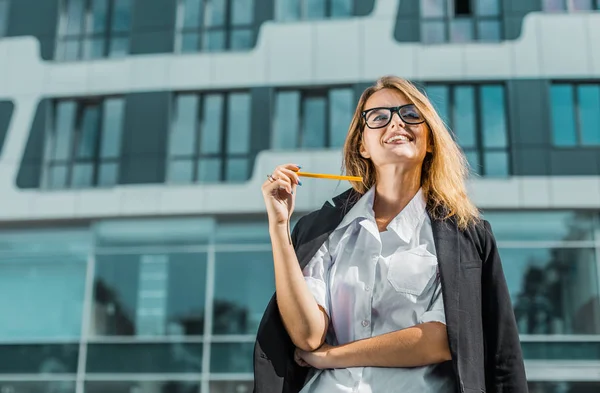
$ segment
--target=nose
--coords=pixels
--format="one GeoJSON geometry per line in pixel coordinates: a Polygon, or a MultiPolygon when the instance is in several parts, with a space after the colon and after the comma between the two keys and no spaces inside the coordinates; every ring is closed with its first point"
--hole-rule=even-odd
{"type": "Polygon", "coordinates": [[[402,118],[400,116],[397,110],[392,113],[392,116],[391,123],[393,127],[397,122],[397,126],[400,127],[405,128],[406,125],[402,118]],[[394,119],[397,118],[397,120],[394,119]]]}

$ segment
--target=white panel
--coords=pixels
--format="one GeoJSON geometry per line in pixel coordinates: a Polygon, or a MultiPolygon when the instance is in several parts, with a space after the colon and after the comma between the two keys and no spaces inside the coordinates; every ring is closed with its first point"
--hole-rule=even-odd
{"type": "Polygon", "coordinates": [[[32,212],[32,206],[36,195],[31,193],[18,191],[16,192],[2,192],[2,205],[0,208],[0,215],[3,221],[18,220],[25,220],[29,218],[38,218],[38,215],[32,212]]]}
{"type": "Polygon", "coordinates": [[[179,186],[172,185],[162,191],[160,211],[161,214],[177,214],[195,212],[202,212],[206,197],[206,193],[205,188],[199,185],[179,186]]]}
{"type": "Polygon", "coordinates": [[[551,178],[551,202],[554,207],[570,207],[575,206],[584,208],[585,207],[596,208],[600,207],[600,181],[598,177],[586,176],[577,176],[561,177],[557,176],[551,178]]]}
{"type": "Polygon", "coordinates": [[[154,186],[142,185],[140,186],[130,186],[122,187],[120,206],[120,214],[123,215],[141,214],[146,215],[154,215],[159,213],[160,209],[160,203],[162,191],[162,187],[154,186]]]}
{"type": "Polygon", "coordinates": [[[154,57],[148,60],[147,56],[138,56],[131,56],[131,63],[130,76],[128,85],[131,90],[158,90],[164,88],[168,79],[167,77],[169,69],[170,60],[164,57],[154,57]]]}
{"type": "Polygon", "coordinates": [[[45,69],[45,76],[44,91],[53,91],[55,95],[73,95],[73,91],[87,91],[88,75],[89,67],[82,67],[79,62],[65,63],[66,64],[57,63],[48,65],[45,69]]]}
{"type": "Polygon", "coordinates": [[[520,204],[519,191],[519,181],[515,178],[509,178],[505,179],[481,179],[473,180],[468,183],[469,194],[475,204],[481,208],[518,208],[520,204]]]}
{"type": "Polygon", "coordinates": [[[442,45],[420,45],[415,52],[416,66],[416,71],[414,78],[421,80],[446,80],[456,78],[466,78],[464,51],[465,45],[457,44],[444,44],[442,45]]]}
{"type": "Polygon", "coordinates": [[[59,218],[75,218],[76,206],[78,198],[77,191],[72,190],[58,191],[49,191],[47,190],[43,193],[38,193],[31,201],[29,214],[33,217],[42,219],[59,218]]]}
{"type": "Polygon", "coordinates": [[[311,82],[314,75],[313,69],[314,43],[314,28],[313,23],[288,23],[284,24],[264,23],[262,27],[268,59],[267,71],[268,75],[268,82],[272,84],[281,84],[285,85],[297,83],[311,82]]]}
{"type": "Polygon", "coordinates": [[[267,71],[266,62],[267,57],[260,53],[247,51],[236,53],[224,53],[213,56],[211,63],[213,69],[211,73],[212,77],[211,83],[223,87],[235,87],[245,84],[246,81],[253,80],[253,84],[265,84],[267,80],[266,69],[267,71]]]}
{"type": "Polygon", "coordinates": [[[586,26],[589,39],[587,47],[587,51],[591,57],[592,66],[592,75],[600,75],[600,13],[595,14],[591,14],[587,17],[587,21],[586,26]]]}
{"type": "Polygon", "coordinates": [[[175,89],[189,89],[198,86],[207,86],[211,84],[212,76],[212,68],[211,66],[212,58],[208,56],[201,56],[197,54],[179,54],[170,61],[167,78],[168,85],[175,89]]]}
{"type": "Polygon", "coordinates": [[[416,49],[419,45],[408,43],[400,44],[393,39],[393,27],[395,23],[395,19],[391,19],[385,18],[382,23],[364,22],[364,52],[361,53],[361,60],[363,63],[364,80],[375,80],[383,75],[393,74],[407,78],[412,78],[416,73],[415,67],[416,61],[416,49]]]}
{"type": "Polygon", "coordinates": [[[537,35],[539,18],[534,18],[535,13],[526,15],[523,21],[521,35],[517,40],[509,43],[512,54],[511,58],[512,64],[512,73],[515,77],[536,75],[540,75],[540,54],[538,34],[537,35]]]}
{"type": "Polygon", "coordinates": [[[511,60],[511,53],[512,45],[504,42],[499,44],[468,44],[464,45],[465,69],[465,74],[471,79],[487,79],[506,78],[508,73],[508,77],[512,77],[511,60]]]}
{"type": "Polygon", "coordinates": [[[583,18],[574,18],[567,14],[546,15],[545,17],[538,20],[540,37],[544,39],[540,39],[541,63],[542,74],[548,76],[556,76],[587,75],[590,73],[590,65],[588,59],[588,39],[583,18]]]}
{"type": "Polygon", "coordinates": [[[40,94],[42,90],[42,86],[44,78],[44,69],[39,57],[39,42],[32,37],[19,37],[8,42],[6,57],[6,90],[18,95],[27,95],[40,94]]]}
{"type": "Polygon", "coordinates": [[[130,84],[131,75],[130,70],[132,62],[130,60],[118,59],[119,60],[101,61],[95,61],[85,64],[89,67],[87,88],[90,94],[119,93],[127,91],[130,84]]]}
{"type": "Polygon", "coordinates": [[[550,180],[546,177],[525,177],[523,178],[519,178],[521,207],[526,208],[536,208],[551,207],[551,201],[550,180]]]}
{"type": "Polygon", "coordinates": [[[315,71],[315,78],[320,82],[329,83],[333,83],[337,81],[355,80],[360,78],[361,59],[364,52],[365,37],[363,31],[363,25],[357,19],[351,19],[316,23],[314,27],[315,37],[315,56],[313,60],[315,71]]]}
{"type": "Polygon", "coordinates": [[[220,186],[216,185],[206,186],[205,191],[206,196],[202,205],[201,212],[212,212],[226,214],[236,214],[252,212],[262,212],[265,208],[264,201],[261,190],[261,184],[248,183],[244,184],[232,184],[220,186]]]}
{"type": "Polygon", "coordinates": [[[116,187],[111,189],[84,190],[79,193],[79,198],[77,202],[76,215],[79,217],[87,217],[118,216],[121,199],[120,193],[116,187]]]}

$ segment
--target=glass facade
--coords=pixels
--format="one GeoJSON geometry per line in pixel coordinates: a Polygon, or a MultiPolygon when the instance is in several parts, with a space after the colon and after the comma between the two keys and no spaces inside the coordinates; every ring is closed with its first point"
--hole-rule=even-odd
{"type": "Polygon", "coordinates": [[[168,139],[168,160],[167,181],[174,183],[189,183],[194,182],[207,183],[224,181],[233,182],[245,181],[249,178],[251,161],[250,152],[251,130],[251,96],[247,91],[220,93],[184,93],[175,95],[173,120],[168,139]]]}
{"type": "Polygon", "coordinates": [[[563,12],[567,11],[569,12],[588,11],[596,9],[600,9],[600,0],[542,0],[542,10],[548,12],[563,12]]]}
{"type": "Polygon", "coordinates": [[[301,20],[310,20],[330,18],[346,18],[353,15],[354,5],[357,0],[275,0],[275,21],[287,22],[301,20]]]}
{"type": "Polygon", "coordinates": [[[273,130],[271,145],[273,149],[339,148],[343,146],[355,108],[356,102],[352,88],[348,87],[334,87],[325,89],[295,90],[282,90],[276,92],[273,113],[273,130]]]}
{"type": "MultiPolygon", "coordinates": [[[[12,317],[0,326],[0,347],[9,361],[0,365],[0,388],[13,392],[74,392],[77,385],[84,386],[79,392],[238,392],[251,390],[254,339],[264,310],[274,291],[274,274],[267,224],[262,218],[234,219],[229,216],[127,220],[106,220],[79,227],[0,231],[0,276],[2,280],[1,313],[12,317]]],[[[564,211],[484,211],[495,233],[516,315],[526,359],[550,362],[600,361],[600,214],[596,212],[564,211]]],[[[585,392],[598,386],[596,382],[531,382],[532,391],[551,392],[585,392]]]]}
{"type": "Polygon", "coordinates": [[[110,57],[123,57],[129,53],[129,38],[131,29],[132,11],[132,0],[61,0],[55,58],[62,61],[87,60],[110,57]]]}
{"type": "Polygon", "coordinates": [[[421,24],[421,42],[429,44],[435,44],[449,42],[461,42],[482,41],[494,42],[502,40],[502,1],[495,0],[420,0],[421,24]]]}
{"type": "Polygon", "coordinates": [[[254,0],[179,0],[178,6],[177,39],[179,52],[208,52],[230,50],[241,50],[253,48],[255,40],[255,20],[254,13],[255,9],[254,0]]]}
{"type": "Polygon", "coordinates": [[[508,118],[504,84],[482,84],[478,85],[462,84],[449,85],[441,84],[426,84],[426,93],[441,117],[454,133],[456,139],[466,156],[473,172],[479,175],[494,177],[504,177],[510,175],[508,125],[508,118]]]}
{"type": "Polygon", "coordinates": [[[111,186],[117,183],[120,156],[123,125],[124,99],[117,97],[93,98],[83,100],[58,100],[53,103],[50,125],[47,130],[45,141],[44,163],[42,184],[44,188],[51,189],[98,187],[111,186]]]}
{"type": "Polygon", "coordinates": [[[9,8],[10,4],[10,0],[0,0],[0,38],[4,36],[6,33],[8,18],[9,8]]]}
{"type": "Polygon", "coordinates": [[[553,83],[550,90],[551,100],[551,113],[553,145],[558,146],[600,146],[600,83],[553,83]]]}

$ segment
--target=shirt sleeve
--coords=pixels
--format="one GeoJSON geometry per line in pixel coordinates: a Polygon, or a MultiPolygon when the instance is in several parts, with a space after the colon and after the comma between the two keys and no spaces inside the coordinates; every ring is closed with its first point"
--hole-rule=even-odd
{"type": "Polygon", "coordinates": [[[303,274],[307,285],[319,306],[323,307],[329,318],[329,306],[330,302],[327,281],[327,274],[331,265],[331,256],[329,250],[329,241],[326,241],[309,262],[303,270],[303,274]]]}
{"type": "Polygon", "coordinates": [[[423,314],[420,319],[420,323],[433,322],[438,322],[442,323],[446,326],[446,321],[444,307],[443,298],[441,290],[441,283],[439,282],[434,288],[432,295],[433,299],[433,303],[429,309],[429,310],[424,313],[423,314]]]}

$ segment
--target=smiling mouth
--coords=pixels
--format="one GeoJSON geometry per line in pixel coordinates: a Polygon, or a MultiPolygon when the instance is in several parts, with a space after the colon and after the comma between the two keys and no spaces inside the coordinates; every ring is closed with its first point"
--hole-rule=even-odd
{"type": "Polygon", "coordinates": [[[396,135],[390,138],[385,141],[386,144],[400,144],[408,142],[411,142],[411,140],[408,136],[404,135],[396,135]]]}

